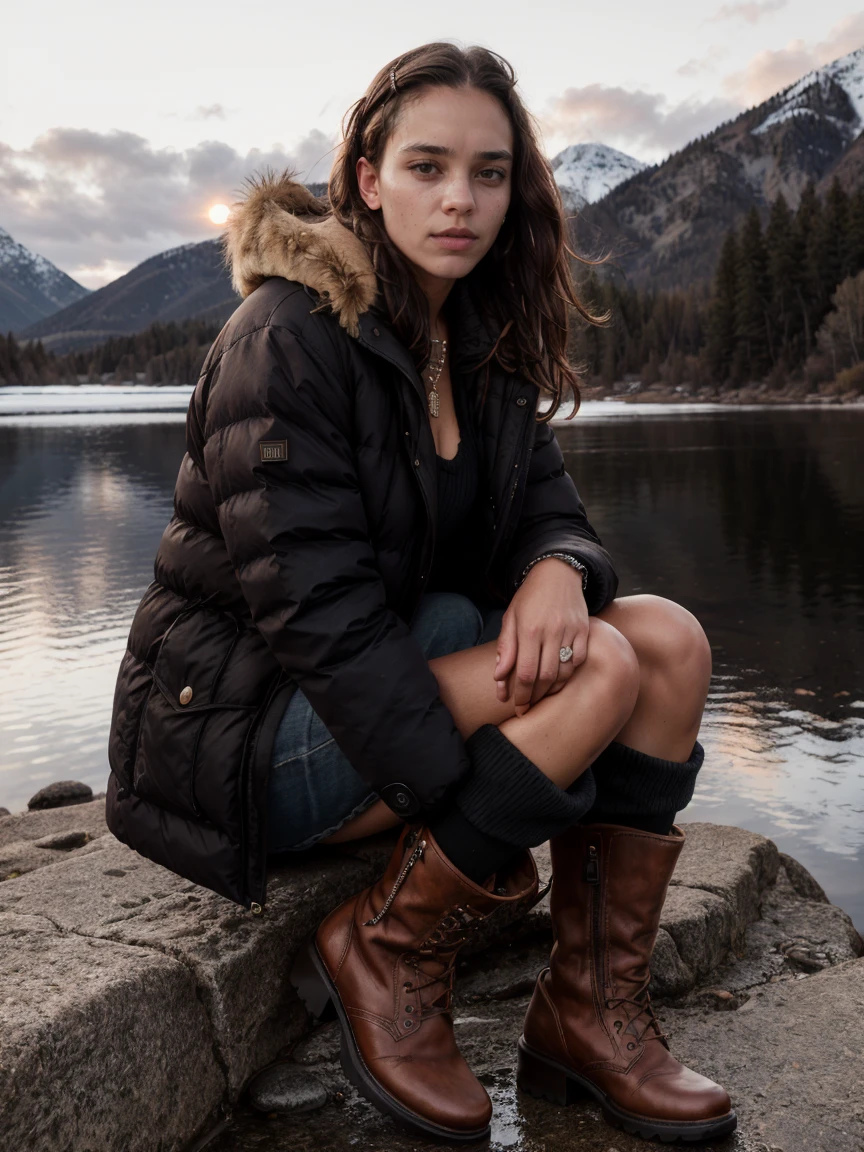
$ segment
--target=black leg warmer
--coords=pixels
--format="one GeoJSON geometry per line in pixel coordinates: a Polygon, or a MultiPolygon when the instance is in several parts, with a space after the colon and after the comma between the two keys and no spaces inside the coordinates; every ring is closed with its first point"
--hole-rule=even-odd
{"type": "Polygon", "coordinates": [[[483,725],[465,743],[473,764],[471,771],[454,792],[452,809],[430,824],[430,829],[445,855],[467,876],[480,884],[520,850],[537,846],[580,820],[595,800],[594,778],[590,768],[566,790],[559,788],[494,725],[483,725]]]}
{"type": "Polygon", "coordinates": [[[678,811],[686,807],[693,795],[697,775],[704,759],[704,747],[696,740],[689,759],[683,763],[651,756],[614,740],[591,765],[596,784],[596,799],[580,822],[618,824],[667,835],[678,811]]]}

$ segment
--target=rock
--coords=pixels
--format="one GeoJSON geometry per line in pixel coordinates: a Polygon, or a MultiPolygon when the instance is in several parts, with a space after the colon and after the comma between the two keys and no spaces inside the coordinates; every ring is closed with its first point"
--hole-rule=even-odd
{"type": "Polygon", "coordinates": [[[696,978],[693,972],[682,959],[674,941],[667,930],[661,926],[658,933],[651,961],[651,978],[650,993],[654,998],[672,999],[682,996],[694,986],[696,978]]]}
{"type": "Polygon", "coordinates": [[[103,797],[89,802],[62,808],[26,811],[15,815],[0,817],[0,849],[16,841],[34,841],[49,835],[74,830],[86,830],[92,840],[109,833],[105,819],[105,806],[103,797]]]}
{"type": "Polygon", "coordinates": [[[0,807],[0,817],[9,816],[10,812],[6,807],[0,807]]]}
{"type": "Polygon", "coordinates": [[[45,916],[0,912],[0,1111],[3,1148],[42,1152],[70,1148],[151,1152],[157,1143],[165,1149],[182,1149],[224,1096],[225,1081],[214,1053],[212,1030],[196,991],[193,973],[184,965],[153,950],[61,931],[45,916]]]}
{"type": "MultiPolygon", "coordinates": [[[[389,1122],[363,1104],[356,1104],[338,1066],[339,1034],[335,1024],[314,1029],[287,976],[295,950],[331,908],[378,877],[391,852],[395,834],[317,850],[269,868],[267,907],[259,917],[149,861],[115,840],[104,825],[104,799],[66,809],[41,810],[0,819],[0,860],[13,857],[28,873],[0,884],[0,921],[19,926],[22,939],[41,932],[51,946],[24,949],[24,966],[60,972],[56,998],[45,998],[41,1020],[52,1044],[68,1053],[87,1043],[79,1081],[70,1067],[59,1078],[70,1104],[58,1107],[51,1148],[98,1147],[101,1152],[138,1152],[140,1133],[172,1152],[212,1123],[214,1101],[233,1108],[253,1076],[276,1060],[299,1069],[313,1065],[315,1077],[341,1106],[313,1113],[302,1122],[309,1147],[354,1147],[357,1128],[332,1132],[332,1113],[352,1114],[359,1124],[374,1116],[361,1148],[407,1149],[389,1122]],[[90,988],[112,1008],[117,971],[90,971],[83,948],[104,949],[100,956],[132,956],[123,993],[140,1017],[141,1050],[131,1054],[129,1075],[116,1072],[117,1052],[101,1052],[103,1045],[121,1044],[111,1024],[81,1040],[75,1014],[65,1010],[66,1000],[90,988]],[[90,1102],[119,1084],[127,1086],[133,1105],[93,1119],[96,1136],[86,1145],[81,1132],[90,1102]],[[148,963],[167,980],[168,1010],[151,977],[148,963]],[[188,1004],[175,1014],[171,1003],[181,974],[188,1004]],[[184,1046],[187,1021],[201,1060],[189,1062],[184,1046]],[[78,848],[56,848],[81,831],[93,837],[78,848]],[[200,1071],[204,1087],[199,1098],[185,1087],[200,1071]],[[153,1046],[160,1031],[168,1035],[164,1060],[153,1046]],[[190,1069],[172,1085],[185,1058],[190,1069]],[[218,1090],[207,1078],[218,1068],[218,1090]]],[[[725,1017],[712,1011],[725,997],[681,999],[700,981],[731,995],[738,1008],[728,1019],[760,1010],[753,987],[776,977],[778,995],[824,979],[826,971],[808,976],[788,960],[783,945],[804,950],[829,967],[858,954],[862,942],[839,908],[798,895],[771,842],[746,832],[687,824],[687,845],[666,902],[652,962],[652,992],[681,1004],[668,1009],[676,1020],[709,1016],[721,1030],[725,1017]],[[743,929],[747,916],[762,905],[765,917],[743,929]]],[[[513,1050],[529,992],[552,944],[548,896],[518,922],[486,921],[485,954],[465,955],[455,987],[459,1043],[479,1070],[499,1110],[498,1143],[512,1145],[523,1123],[512,1084],[513,1050]]],[[[7,1010],[0,981],[0,1130],[9,1115],[20,1132],[32,1103],[18,1083],[4,1081],[7,1010]]],[[[604,1144],[562,1143],[575,1121],[539,1122],[531,1104],[525,1114],[550,1148],[611,1148],[607,1129],[604,1144]]],[[[32,1069],[40,1059],[41,1032],[26,1032],[17,1062],[32,1069]]],[[[536,851],[541,877],[549,876],[548,847],[536,851]]],[[[598,1110],[582,1110],[576,1123],[600,1124],[598,1110]]],[[[45,1128],[43,1112],[36,1110],[33,1132],[45,1128]]],[[[288,1128],[283,1145],[298,1145],[288,1128]]],[[[18,977],[9,968],[5,988],[18,977]]],[[[619,1152],[637,1145],[621,1141],[619,1152]]]]}
{"type": "Polygon", "coordinates": [[[788,981],[763,987],[738,1012],[727,1014],[722,1031],[717,1028],[718,1016],[669,1012],[674,1054],[725,1086],[732,1095],[743,1132],[758,1132],[761,1140],[789,1152],[859,1152],[864,1144],[864,1110],[859,1089],[864,1080],[864,1030],[860,1027],[864,1006],[864,960],[858,959],[798,981],[788,981]]]}
{"type": "Polygon", "coordinates": [[[762,891],[775,882],[780,864],[778,851],[774,843],[763,836],[733,827],[694,822],[681,825],[687,838],[672,880],[672,886],[700,889],[720,897],[732,913],[732,945],[742,941],[748,924],[759,917],[762,891]]]}
{"type": "Polygon", "coordinates": [[[803,865],[785,853],[780,853],[779,858],[794,891],[800,896],[809,900],[828,904],[828,898],[821,886],[803,865]]]}
{"type": "Polygon", "coordinates": [[[39,791],[28,801],[28,809],[33,810],[63,807],[93,801],[93,791],[88,785],[74,781],[54,782],[39,791]]]}
{"type": "Polygon", "coordinates": [[[28,811],[17,815],[0,818],[0,880],[13,878],[73,856],[92,851],[96,846],[93,842],[109,834],[104,816],[104,798],[90,803],[79,804],[64,808],[28,811]],[[55,851],[45,851],[46,847],[55,851]]]}
{"type": "MultiPolygon", "coordinates": [[[[371,837],[351,852],[318,851],[270,872],[266,912],[260,917],[144,858],[109,835],[62,857],[62,861],[0,885],[0,911],[46,915],[62,931],[136,946],[181,963],[190,972],[212,1027],[214,1047],[225,1070],[227,1099],[235,1102],[251,1075],[275,1059],[308,1028],[308,1016],[287,978],[291,960],[299,945],[331,908],[378,877],[392,850],[392,837],[371,837]]],[[[151,1077],[163,1074],[155,1065],[151,1077]]]]}
{"type": "Polygon", "coordinates": [[[339,1024],[337,1020],[332,1020],[317,1027],[306,1037],[300,1041],[291,1053],[291,1058],[296,1064],[311,1065],[327,1061],[333,1062],[338,1060],[341,1040],[341,1033],[339,1024]]]}
{"type": "Polygon", "coordinates": [[[669,888],[661,917],[661,925],[671,938],[682,961],[696,981],[712,972],[726,956],[738,936],[738,922],[737,911],[723,897],[706,890],[676,886],[669,888]]]}
{"type": "Polygon", "coordinates": [[[265,1068],[253,1078],[248,1088],[249,1103],[257,1110],[269,1113],[296,1114],[314,1111],[325,1106],[330,1098],[327,1089],[319,1079],[304,1069],[286,1061],[265,1068]]]}
{"type": "Polygon", "coordinates": [[[60,851],[69,851],[83,846],[90,841],[90,835],[87,830],[77,829],[64,832],[53,833],[32,842],[35,847],[60,851]]]}

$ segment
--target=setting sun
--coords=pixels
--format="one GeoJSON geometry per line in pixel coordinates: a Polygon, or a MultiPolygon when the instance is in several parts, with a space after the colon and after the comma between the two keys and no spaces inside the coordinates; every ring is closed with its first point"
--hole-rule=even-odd
{"type": "Polygon", "coordinates": [[[228,206],[224,204],[215,204],[209,210],[208,215],[211,222],[217,225],[222,225],[226,223],[231,211],[228,206]]]}

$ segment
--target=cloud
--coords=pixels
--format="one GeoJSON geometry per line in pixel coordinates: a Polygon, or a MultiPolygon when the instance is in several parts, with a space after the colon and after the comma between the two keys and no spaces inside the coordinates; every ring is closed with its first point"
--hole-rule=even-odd
{"type": "Polygon", "coordinates": [[[199,105],[196,109],[192,119],[206,120],[211,119],[225,120],[227,115],[226,111],[222,104],[216,103],[207,106],[199,105]]]}
{"type": "Polygon", "coordinates": [[[303,180],[326,180],[333,160],[334,140],[315,129],[288,149],[277,143],[270,150],[253,149],[243,154],[223,142],[208,139],[184,151],[154,148],[144,137],[126,131],[98,132],[86,129],[55,128],[38,137],[27,149],[15,150],[0,141],[0,225],[21,242],[90,285],[101,283],[150,255],[177,244],[217,235],[206,214],[212,203],[230,203],[238,195],[246,177],[265,168],[291,168],[303,180]]]}
{"type": "Polygon", "coordinates": [[[788,0],[751,0],[751,2],[728,4],[724,4],[713,16],[708,18],[708,22],[716,22],[733,19],[741,19],[752,25],[756,25],[762,18],[786,7],[788,0]]]}
{"type": "Polygon", "coordinates": [[[692,98],[670,108],[663,94],[635,91],[596,83],[578,88],[569,88],[549,104],[539,118],[546,135],[564,143],[598,141],[636,155],[661,158],[743,110],[738,103],[720,97],[703,102],[692,98]]]}
{"type": "Polygon", "coordinates": [[[809,72],[822,67],[862,46],[864,42],[864,12],[842,18],[834,25],[825,39],[814,44],[809,44],[802,40],[794,40],[780,50],[759,52],[745,68],[724,78],[722,87],[729,97],[738,100],[745,108],[756,105],[795,82],[809,72]]]}

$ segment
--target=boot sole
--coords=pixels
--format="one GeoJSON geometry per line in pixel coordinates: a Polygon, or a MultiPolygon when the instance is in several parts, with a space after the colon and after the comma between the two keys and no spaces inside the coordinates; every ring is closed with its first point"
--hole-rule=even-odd
{"type": "Polygon", "coordinates": [[[737,1116],[734,1110],[721,1117],[702,1121],[662,1121],[631,1113],[619,1107],[598,1087],[572,1070],[531,1049],[521,1036],[517,1048],[517,1085],[521,1091],[563,1106],[569,1105],[590,1095],[600,1104],[607,1122],[631,1135],[667,1143],[700,1141],[725,1137],[737,1128],[737,1116]]]}
{"type": "Polygon", "coordinates": [[[344,1006],[319,954],[313,933],[304,943],[297,955],[291,969],[289,979],[309,1012],[317,1019],[338,1018],[341,1028],[340,1062],[346,1077],[364,1098],[404,1126],[415,1132],[459,1142],[471,1142],[490,1136],[491,1125],[472,1131],[460,1131],[436,1124],[411,1111],[388,1092],[375,1080],[364,1061],[355,1040],[344,1006]]]}

